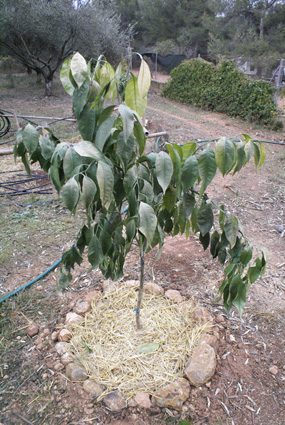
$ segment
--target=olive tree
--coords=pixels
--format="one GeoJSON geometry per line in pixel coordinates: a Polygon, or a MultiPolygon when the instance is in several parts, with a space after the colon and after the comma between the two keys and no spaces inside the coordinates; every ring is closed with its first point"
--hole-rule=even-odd
{"type": "Polygon", "coordinates": [[[150,73],[146,63],[142,61],[138,78],[132,76],[125,89],[125,103],[114,104],[121,71],[120,65],[116,71],[101,57],[93,69],[78,52],[73,57],[65,62],[61,74],[63,85],[72,98],[82,141],[75,144],[62,142],[48,129],[36,128],[29,124],[18,132],[14,151],[15,157],[20,156],[29,172],[29,163],[39,162],[42,168],[48,172],[66,207],[75,215],[78,205],[84,205],[86,212],[86,222],[79,231],[77,241],[62,257],[62,272],[59,283],[62,288],[66,287],[71,279],[71,270],[82,261],[82,254],[86,249],[89,262],[94,267],[98,266],[106,278],[119,279],[123,274],[123,268],[126,256],[134,243],[138,245],[141,264],[140,287],[136,314],[137,326],[140,327],[140,310],[144,279],[144,255],[156,247],[161,251],[166,235],[185,234],[187,239],[193,231],[197,233],[204,249],[210,248],[211,255],[224,265],[224,279],[220,287],[220,294],[228,311],[234,305],[242,313],[248,287],[264,273],[266,262],[263,252],[253,260],[253,248],[245,237],[238,220],[234,215],[226,212],[223,205],[217,206],[207,195],[206,190],[218,170],[224,175],[238,172],[253,156],[256,168],[262,165],[265,156],[263,144],[254,142],[246,135],[236,142],[226,138],[220,138],[214,149],[209,145],[202,150],[198,149],[196,143],[186,143],[182,146],[172,143],[167,144],[167,152],[145,154],[146,141],[141,119],[147,105],[147,94],[150,84],[150,73]]]}
{"type": "Polygon", "coordinates": [[[121,60],[128,40],[127,34],[120,30],[120,17],[114,13],[112,0],[104,1],[96,0],[85,2],[79,2],[76,8],[73,0],[24,0],[12,0],[0,0],[0,44],[1,50],[23,64],[27,69],[36,71],[38,75],[42,75],[45,83],[47,97],[52,94],[52,83],[55,73],[61,66],[65,59],[78,49],[91,56],[98,55],[101,51],[114,61],[121,60]]]}

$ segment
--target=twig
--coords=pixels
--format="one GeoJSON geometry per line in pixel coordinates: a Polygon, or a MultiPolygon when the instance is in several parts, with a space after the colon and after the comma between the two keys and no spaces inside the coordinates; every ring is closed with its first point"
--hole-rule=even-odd
{"type": "Polygon", "coordinates": [[[11,412],[14,413],[12,414],[18,417],[20,419],[26,423],[30,425],[34,425],[34,424],[20,415],[15,412],[11,412]]]}

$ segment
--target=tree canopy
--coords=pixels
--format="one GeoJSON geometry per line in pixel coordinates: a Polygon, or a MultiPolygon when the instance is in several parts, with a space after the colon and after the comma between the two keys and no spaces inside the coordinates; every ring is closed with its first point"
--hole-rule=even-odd
{"type": "Polygon", "coordinates": [[[46,84],[46,95],[51,94],[51,85],[55,71],[60,67],[65,59],[72,54],[74,50],[79,49],[89,56],[96,56],[100,54],[107,54],[111,61],[117,61],[124,53],[124,49],[127,43],[127,36],[121,29],[119,15],[114,13],[114,5],[112,0],[105,1],[97,0],[85,2],[77,2],[76,8],[72,0],[25,0],[14,0],[11,4],[11,0],[0,0],[0,44],[3,51],[14,57],[28,68],[42,74],[46,84]]]}

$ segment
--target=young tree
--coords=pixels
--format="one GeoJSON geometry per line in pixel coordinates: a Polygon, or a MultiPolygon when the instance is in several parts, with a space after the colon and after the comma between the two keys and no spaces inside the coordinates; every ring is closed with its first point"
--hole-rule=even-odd
{"type": "Polygon", "coordinates": [[[145,136],[140,118],[147,105],[146,98],[150,83],[150,71],[143,60],[138,78],[132,76],[126,87],[124,104],[105,106],[105,100],[115,99],[120,72],[120,67],[115,72],[109,63],[99,60],[93,70],[77,52],[70,60],[66,61],[61,73],[63,85],[72,98],[80,132],[83,140],[75,144],[60,142],[49,129],[37,129],[29,124],[18,132],[14,151],[15,157],[20,156],[28,172],[30,163],[38,161],[43,169],[47,171],[67,208],[74,214],[80,201],[86,209],[86,222],[80,231],[76,244],[62,256],[63,269],[59,284],[65,288],[71,279],[71,270],[76,263],[81,264],[83,250],[87,249],[88,260],[93,267],[98,266],[105,277],[115,279],[122,277],[125,258],[134,242],[138,245],[141,264],[140,287],[136,316],[137,326],[141,328],[140,311],[144,279],[144,255],[155,247],[162,249],[165,235],[186,234],[187,238],[192,231],[198,234],[204,249],[210,248],[211,255],[225,265],[225,275],[220,290],[227,311],[234,305],[242,312],[248,287],[265,271],[266,262],[263,254],[252,262],[253,249],[244,236],[236,216],[226,213],[224,205],[218,206],[206,195],[206,190],[219,168],[223,175],[237,172],[254,156],[256,167],[261,166],[265,158],[265,152],[262,144],[255,143],[248,137],[244,137],[237,143],[225,138],[220,139],[214,150],[209,145],[201,151],[194,142],[180,146],[173,143],[167,145],[168,153],[164,152],[145,154],[145,136]],[[219,216],[217,222],[214,218],[216,212],[219,216]]]}
{"type": "Polygon", "coordinates": [[[52,95],[52,83],[54,75],[66,58],[79,48],[87,55],[97,55],[102,52],[108,55],[112,60],[117,60],[123,55],[127,42],[127,36],[121,31],[119,17],[114,13],[112,0],[104,2],[97,0],[77,3],[77,8],[72,0],[25,0],[13,0],[0,0],[0,45],[5,52],[24,64],[27,68],[35,71],[43,76],[46,87],[46,95],[52,95]]]}

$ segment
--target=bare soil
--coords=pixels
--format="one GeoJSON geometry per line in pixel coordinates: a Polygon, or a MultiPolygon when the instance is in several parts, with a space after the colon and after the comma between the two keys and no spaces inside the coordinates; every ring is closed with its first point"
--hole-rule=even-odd
{"type": "MultiPolygon", "coordinates": [[[[178,143],[201,140],[210,140],[222,136],[236,137],[244,132],[257,139],[281,144],[266,144],[267,156],[264,166],[255,174],[254,163],[250,164],[237,175],[223,179],[219,174],[209,187],[209,195],[239,217],[247,236],[256,249],[265,247],[269,259],[265,276],[251,287],[244,317],[240,319],[236,311],[226,314],[221,302],[215,302],[223,274],[221,266],[201,247],[194,235],[187,240],[180,236],[167,239],[160,260],[156,261],[154,252],[149,254],[146,261],[147,280],[154,280],[165,288],[179,289],[185,297],[192,297],[215,315],[220,334],[217,370],[209,385],[193,389],[181,412],[154,408],[147,410],[131,407],[114,415],[101,404],[97,404],[82,389],[81,385],[69,383],[62,372],[56,371],[54,367],[59,361],[50,334],[62,325],[66,313],[70,311],[75,300],[81,298],[88,290],[101,288],[103,280],[98,270],[88,271],[87,261],[75,272],[73,282],[61,298],[56,293],[56,283],[60,271],[56,269],[26,290],[0,305],[1,334],[0,339],[0,423],[5,425],[20,424],[48,425],[87,424],[134,425],[147,424],[151,425],[176,424],[183,418],[193,425],[281,425],[285,423],[284,410],[284,383],[285,379],[284,342],[285,237],[277,230],[278,226],[285,226],[284,208],[285,202],[285,133],[275,133],[257,125],[170,101],[151,91],[149,98],[149,105],[146,115],[149,121],[149,131],[167,130],[170,141],[178,143]],[[32,338],[27,336],[26,329],[32,322],[40,325],[40,334],[32,338]]],[[[36,277],[54,263],[71,244],[76,233],[76,225],[59,201],[27,206],[23,205],[23,197],[0,197],[1,240],[0,289],[3,296],[36,277]]],[[[56,98],[42,98],[42,87],[37,94],[32,85],[29,90],[25,87],[3,90],[0,99],[4,109],[24,114],[71,116],[71,100],[61,92],[56,98]]],[[[135,247],[127,259],[124,279],[137,279],[139,271],[138,255],[135,247]]],[[[12,156],[0,157],[0,171],[24,170],[20,164],[13,165],[12,156]]],[[[25,198],[25,203],[52,200],[52,195],[25,198]]],[[[75,130],[65,125],[60,130],[67,138],[76,136],[75,130]]],[[[148,140],[148,150],[155,150],[155,140],[148,140]]],[[[0,182],[7,181],[7,174],[0,174],[0,182]]],[[[83,212],[79,211],[77,222],[83,221],[83,212]]]]}

